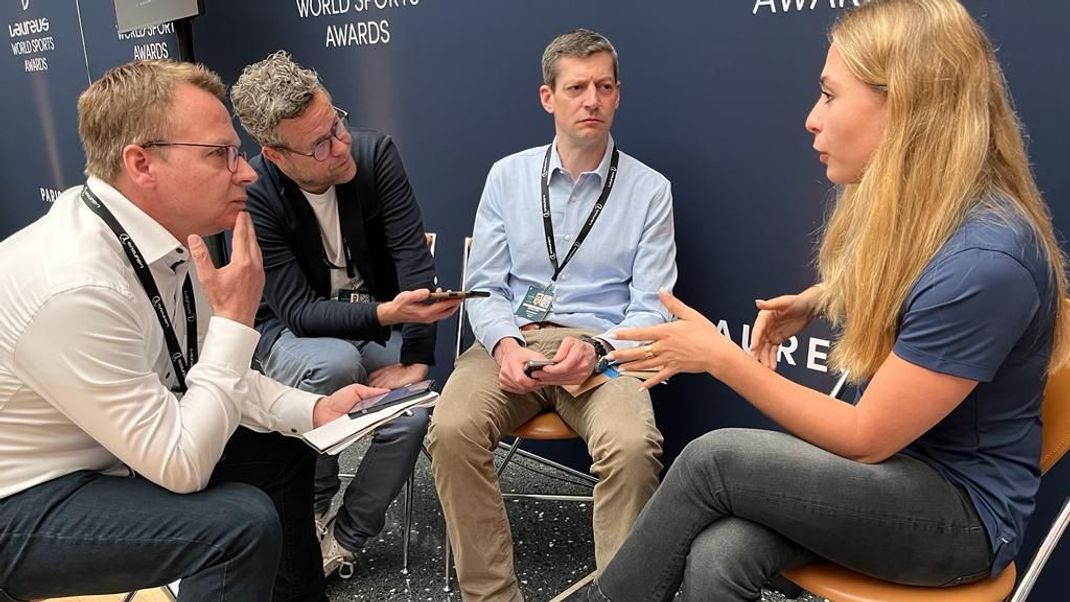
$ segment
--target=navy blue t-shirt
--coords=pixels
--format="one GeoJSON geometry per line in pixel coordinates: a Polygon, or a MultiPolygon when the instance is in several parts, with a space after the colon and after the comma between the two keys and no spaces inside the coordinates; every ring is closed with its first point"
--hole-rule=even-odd
{"type": "Polygon", "coordinates": [[[1039,462],[1041,443],[1040,410],[1051,351],[1055,306],[1049,264],[1031,228],[1012,208],[998,211],[989,208],[976,210],[933,258],[907,296],[901,311],[894,353],[906,361],[934,371],[978,381],[976,388],[946,417],[901,452],[928,463],[950,481],[967,491],[987,530],[994,553],[993,573],[1002,569],[1015,557],[1032,510],[1040,479],[1039,462]]]}

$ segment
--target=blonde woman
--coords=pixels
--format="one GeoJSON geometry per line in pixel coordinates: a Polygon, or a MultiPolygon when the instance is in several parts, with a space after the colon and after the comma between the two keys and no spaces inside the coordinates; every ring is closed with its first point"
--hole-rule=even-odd
{"type": "Polygon", "coordinates": [[[840,188],[819,254],[821,284],[797,294],[760,302],[750,355],[720,335],[708,320],[665,292],[661,299],[680,319],[672,324],[617,332],[618,338],[651,341],[646,346],[613,354],[633,368],[662,367],[660,379],[679,372],[706,372],[725,383],[791,434],[734,428],[712,432],[691,443],[678,458],[618,554],[588,592],[594,600],[668,600],[679,590],[682,600],[758,600],[761,586],[780,570],[820,556],[874,577],[907,584],[939,586],[968,582],[1002,570],[1018,551],[1039,484],[1040,405],[1047,372],[1068,359],[1068,313],[1060,301],[1066,294],[1064,264],[1045,205],[1030,174],[1020,130],[989,41],[956,0],[874,0],[846,14],[832,29],[819,99],[805,123],[830,180],[840,188]],[[822,313],[840,329],[831,360],[862,386],[857,404],[843,403],[775,374],[777,346],[822,313]]]}

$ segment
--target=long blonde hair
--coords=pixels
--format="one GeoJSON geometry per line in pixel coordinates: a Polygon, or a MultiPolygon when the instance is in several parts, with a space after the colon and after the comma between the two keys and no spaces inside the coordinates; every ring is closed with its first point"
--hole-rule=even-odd
{"type": "Polygon", "coordinates": [[[884,137],[858,183],[841,187],[827,223],[817,262],[824,286],[822,309],[841,331],[830,358],[831,365],[860,381],[870,378],[893,349],[901,306],[927,264],[964,221],[969,212],[996,194],[1007,199],[1031,226],[1051,266],[1052,289],[1058,296],[1051,370],[1064,365],[1070,355],[1070,317],[1063,301],[1067,292],[1064,258],[1054,235],[1050,214],[1030,171],[1020,125],[1012,107],[999,64],[986,35],[957,0],[873,0],[848,13],[834,25],[829,37],[851,72],[862,81],[887,94],[888,119],[884,137]]]}

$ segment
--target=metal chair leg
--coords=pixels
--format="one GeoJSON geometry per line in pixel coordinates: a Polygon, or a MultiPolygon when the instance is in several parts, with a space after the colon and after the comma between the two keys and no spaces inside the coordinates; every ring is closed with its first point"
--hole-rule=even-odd
{"type": "Polygon", "coordinates": [[[448,533],[448,529],[444,529],[444,549],[445,553],[444,568],[444,581],[443,592],[447,593],[451,591],[450,584],[451,554],[451,547],[448,533]]]}
{"type": "Polygon", "coordinates": [[[515,454],[519,450],[521,445],[522,445],[523,439],[517,436],[496,472],[496,476],[500,478],[505,469],[508,465],[515,454]]]}
{"type": "Polygon", "coordinates": [[[409,571],[409,553],[411,533],[413,505],[415,474],[415,465],[405,486],[404,500],[403,539],[403,565],[402,574],[407,575],[409,571]]]}

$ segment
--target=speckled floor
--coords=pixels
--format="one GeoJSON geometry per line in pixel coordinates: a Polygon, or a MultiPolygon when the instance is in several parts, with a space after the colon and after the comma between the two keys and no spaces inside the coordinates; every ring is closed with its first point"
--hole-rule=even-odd
{"type": "MultiPolygon", "coordinates": [[[[332,601],[431,601],[462,600],[452,573],[449,592],[444,591],[444,525],[427,458],[421,455],[417,464],[414,494],[414,511],[408,575],[402,574],[402,540],[403,506],[401,496],[389,509],[386,527],[380,536],[367,543],[352,579],[344,580],[332,575],[328,583],[328,595],[332,601]]],[[[507,502],[515,546],[515,566],[525,598],[530,602],[547,601],[594,569],[590,503],[515,500],[507,502]]],[[[502,479],[503,490],[580,495],[587,495],[591,490],[568,475],[527,459],[516,457],[502,479]]],[[[344,473],[355,470],[367,446],[359,444],[342,453],[341,464],[344,473]]],[[[790,600],[777,592],[766,592],[763,602],[783,602],[790,600]]],[[[816,602],[820,600],[804,594],[797,602],[816,602]]]]}

